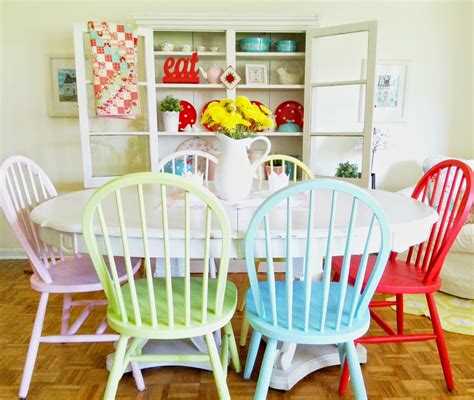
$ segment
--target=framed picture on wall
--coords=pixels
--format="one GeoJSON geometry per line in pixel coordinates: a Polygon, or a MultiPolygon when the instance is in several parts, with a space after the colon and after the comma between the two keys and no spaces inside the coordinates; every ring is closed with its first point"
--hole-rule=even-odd
{"type": "Polygon", "coordinates": [[[48,76],[47,82],[49,82],[47,95],[48,105],[48,115],[51,117],[78,117],[78,112],[76,74],[74,60],[74,56],[58,56],[48,56],[47,61],[48,66],[47,70],[48,76]]]}
{"type": "Polygon", "coordinates": [[[245,64],[246,80],[246,85],[257,85],[268,84],[267,71],[267,66],[264,64],[245,64]]]}
{"type": "MultiPolygon", "coordinates": [[[[374,103],[373,122],[402,122],[404,118],[405,85],[408,61],[383,60],[379,60],[376,65],[374,95],[374,103]]],[[[365,101],[365,91],[362,89],[359,116],[359,121],[363,122],[363,112],[365,101]]],[[[362,77],[366,78],[366,60],[362,60],[362,77]]]]}

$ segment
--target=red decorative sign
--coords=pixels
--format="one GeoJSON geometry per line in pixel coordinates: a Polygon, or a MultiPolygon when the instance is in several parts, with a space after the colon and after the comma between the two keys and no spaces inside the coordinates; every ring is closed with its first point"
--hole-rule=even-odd
{"type": "Polygon", "coordinates": [[[164,76],[162,80],[163,83],[189,83],[198,84],[200,80],[199,79],[197,64],[198,60],[198,55],[195,51],[189,58],[183,57],[176,60],[174,57],[170,57],[165,60],[164,67],[164,76]]]}

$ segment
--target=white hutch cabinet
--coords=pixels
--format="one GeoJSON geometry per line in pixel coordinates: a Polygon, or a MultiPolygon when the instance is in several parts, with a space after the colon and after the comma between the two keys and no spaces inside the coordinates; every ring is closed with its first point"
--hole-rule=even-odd
{"type": "Polygon", "coordinates": [[[305,107],[303,132],[263,132],[272,141],[272,153],[283,153],[296,156],[308,164],[318,176],[333,176],[338,163],[349,160],[360,164],[362,175],[355,183],[369,186],[376,36],[376,21],[328,28],[318,28],[318,17],[184,16],[135,16],[138,38],[138,76],[141,114],[134,120],[96,118],[91,75],[89,39],[86,24],[74,26],[76,69],[84,176],[84,186],[89,187],[98,186],[115,176],[138,171],[156,171],[159,160],[176,150],[180,143],[193,137],[201,137],[212,142],[214,135],[199,124],[201,110],[207,102],[242,95],[262,103],[274,113],[280,103],[290,100],[296,101],[305,107]],[[164,62],[168,56],[190,56],[191,52],[179,51],[181,45],[190,44],[193,49],[202,46],[215,51],[198,51],[199,60],[198,65],[205,70],[214,64],[224,69],[231,64],[243,80],[234,90],[227,90],[222,84],[208,84],[202,76],[199,84],[162,84],[164,62]],[[197,111],[199,132],[164,132],[161,114],[158,110],[159,101],[169,94],[191,103],[197,111]],[[261,53],[240,51],[239,40],[247,37],[261,37],[273,40],[293,39],[299,42],[295,52],[278,52],[272,47],[270,52],[261,53]],[[245,64],[266,65],[268,84],[248,84],[245,79],[245,64]],[[276,69],[288,65],[304,70],[304,76],[299,84],[281,84],[276,69]],[[172,43],[175,51],[160,51],[160,43],[172,43]]]}

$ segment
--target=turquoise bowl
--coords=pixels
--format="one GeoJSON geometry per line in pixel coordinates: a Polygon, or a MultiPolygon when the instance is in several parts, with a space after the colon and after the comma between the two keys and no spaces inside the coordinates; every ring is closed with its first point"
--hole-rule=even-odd
{"type": "Polygon", "coordinates": [[[297,44],[298,42],[295,40],[281,40],[274,43],[276,46],[276,51],[279,52],[296,52],[297,44]]]}
{"type": "Polygon", "coordinates": [[[287,120],[285,123],[279,126],[278,127],[276,131],[279,132],[289,132],[294,133],[301,132],[301,128],[291,120],[287,120]]]}
{"type": "Polygon", "coordinates": [[[241,52],[269,52],[271,44],[272,44],[272,40],[263,38],[245,38],[239,40],[240,48],[241,52]]]}

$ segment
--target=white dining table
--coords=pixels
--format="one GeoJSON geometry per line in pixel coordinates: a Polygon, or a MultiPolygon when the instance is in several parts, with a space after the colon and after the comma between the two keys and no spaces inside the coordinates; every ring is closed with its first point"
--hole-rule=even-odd
{"type": "MultiPolygon", "coordinates": [[[[39,226],[39,233],[42,240],[67,252],[88,252],[82,236],[82,214],[87,202],[95,190],[89,189],[64,194],[45,202],[31,211],[31,220],[39,226]]],[[[378,190],[367,189],[387,215],[391,230],[391,250],[397,252],[403,252],[411,246],[425,241],[428,237],[432,226],[439,218],[435,210],[420,202],[401,194],[378,190]]],[[[308,374],[323,367],[339,364],[337,348],[331,345],[321,346],[280,343],[270,385],[274,389],[287,390],[308,374]]],[[[232,245],[230,255],[234,259],[244,260],[244,241],[248,225],[256,209],[269,194],[267,182],[256,182],[248,199],[235,203],[222,201],[231,224],[232,245]]],[[[183,203],[176,193],[170,193],[168,203],[169,222],[170,256],[176,260],[182,259],[184,246],[183,203]]],[[[306,241],[307,213],[307,203],[304,198],[292,202],[293,212],[293,234],[295,275],[302,274],[296,266],[303,264],[306,241]]],[[[158,193],[145,191],[145,197],[150,199],[151,208],[147,214],[151,222],[149,229],[151,256],[159,258],[163,256],[161,221],[161,212],[158,193]],[[152,217],[156,212],[157,218],[152,217]]],[[[330,197],[329,193],[318,198],[316,210],[312,245],[322,248],[327,240],[327,217],[329,213],[330,197]]],[[[333,255],[342,255],[344,251],[347,215],[351,208],[351,199],[340,196],[338,200],[338,212],[335,223],[333,255]]],[[[278,218],[278,214],[285,211],[276,209],[270,214],[273,257],[285,257],[285,218],[278,218]]],[[[202,346],[196,346],[189,341],[178,341],[174,343],[150,340],[144,348],[143,353],[198,352],[203,350],[202,346]]],[[[144,256],[138,215],[132,208],[126,210],[127,232],[132,256],[144,256]]],[[[199,205],[195,203],[191,225],[191,258],[202,259],[202,235],[204,223],[204,206],[200,217],[199,205]]],[[[353,232],[355,252],[359,245],[362,251],[370,221],[369,215],[362,210],[358,215],[353,232]]],[[[211,257],[220,258],[220,232],[211,226],[211,257]]],[[[254,239],[255,257],[266,258],[263,232],[254,239]]],[[[322,258],[312,256],[313,278],[318,279],[322,270],[322,258]]],[[[360,362],[366,362],[367,356],[364,346],[357,346],[360,362]]],[[[379,245],[379,238],[374,235],[368,249],[376,251],[379,245]]],[[[184,364],[210,370],[210,365],[201,364],[184,364]]],[[[121,248],[118,225],[116,231],[117,249],[121,248]]],[[[142,368],[164,365],[157,363],[142,365],[142,368]]],[[[109,232],[113,244],[114,238],[113,228],[109,232]]],[[[122,195],[125,203],[128,196],[126,190],[122,195]]],[[[208,186],[212,192],[212,183],[208,186]]]]}

